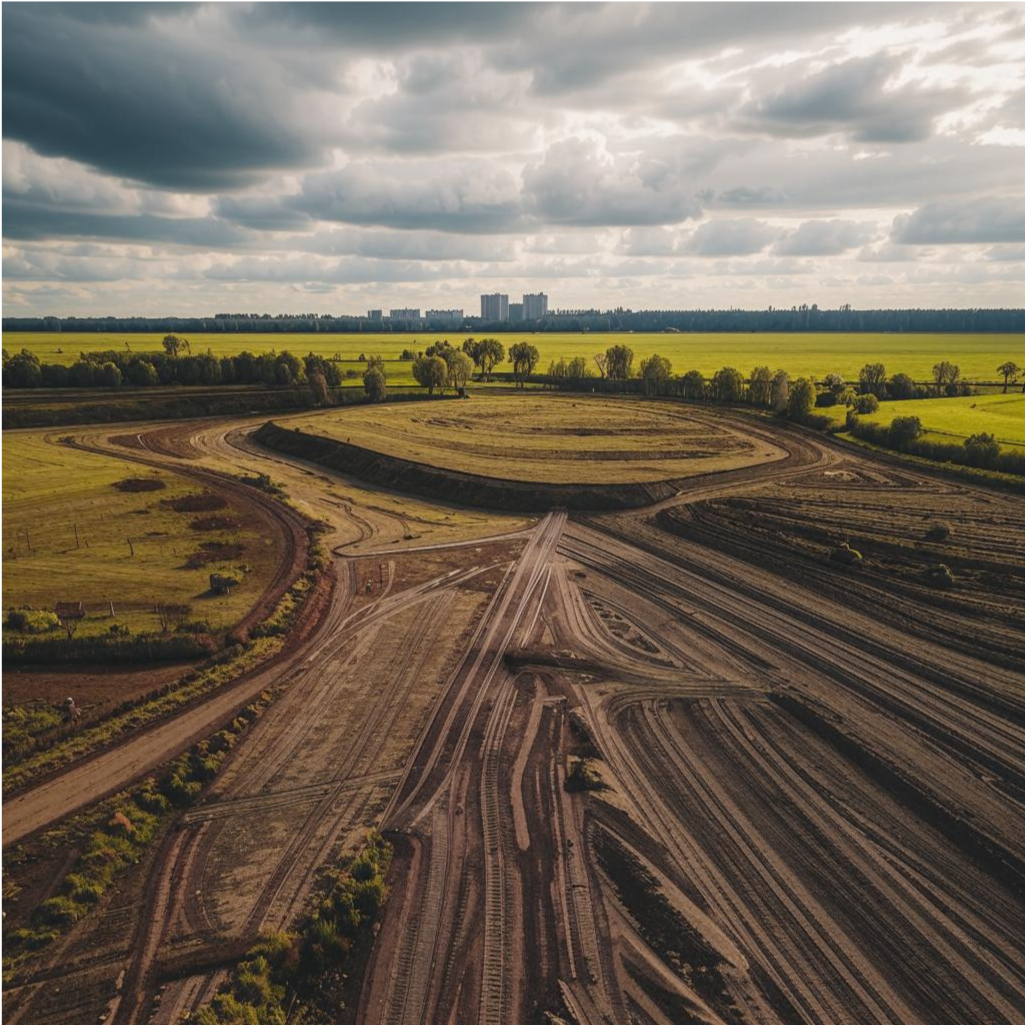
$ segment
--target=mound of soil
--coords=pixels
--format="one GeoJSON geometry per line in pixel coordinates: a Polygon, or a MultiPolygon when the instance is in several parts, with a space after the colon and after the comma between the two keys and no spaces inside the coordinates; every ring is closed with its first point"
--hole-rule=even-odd
{"type": "Polygon", "coordinates": [[[194,569],[201,568],[209,564],[239,558],[243,553],[244,549],[241,544],[210,542],[201,543],[200,549],[190,554],[185,563],[185,568],[194,569]]]}
{"type": "Polygon", "coordinates": [[[430,466],[372,451],[349,443],[284,428],[270,420],[250,436],[266,447],[308,460],[385,488],[463,505],[519,512],[543,512],[555,508],[582,510],[608,510],[638,508],[672,497],[679,489],[679,482],[670,480],[645,483],[593,484],[556,484],[500,479],[430,466]]]}
{"type": "Polygon", "coordinates": [[[120,491],[129,493],[148,492],[163,490],[167,487],[165,482],[156,478],[133,477],[124,479],[114,483],[113,487],[120,491]]]}
{"type": "Polygon", "coordinates": [[[223,497],[212,492],[200,492],[183,496],[166,502],[169,507],[177,512],[209,512],[224,509],[227,505],[227,500],[223,497]]]}
{"type": "Polygon", "coordinates": [[[239,526],[238,522],[226,516],[207,516],[194,518],[190,524],[191,529],[205,532],[234,529],[239,526]]]}

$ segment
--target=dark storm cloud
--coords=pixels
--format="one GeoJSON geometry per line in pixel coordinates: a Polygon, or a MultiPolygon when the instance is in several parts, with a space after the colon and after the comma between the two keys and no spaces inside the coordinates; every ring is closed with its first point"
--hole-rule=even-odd
{"type": "Polygon", "coordinates": [[[151,242],[205,248],[235,248],[253,241],[227,222],[209,218],[164,218],[149,214],[129,215],[108,215],[69,211],[49,211],[11,207],[5,203],[3,229],[5,238],[24,240],[38,240],[52,238],[100,238],[130,242],[151,242]]]}
{"type": "Polygon", "coordinates": [[[376,50],[388,50],[444,44],[460,41],[486,42],[506,35],[521,26],[542,11],[546,4],[524,6],[513,3],[308,3],[266,3],[230,5],[229,16],[237,31],[244,34],[280,36],[282,32],[296,33],[310,44],[353,47],[372,47],[376,50]]]}
{"type": "Polygon", "coordinates": [[[554,5],[529,17],[527,30],[499,43],[494,52],[495,66],[533,71],[533,89],[540,95],[552,96],[587,89],[637,68],[650,67],[653,61],[680,60],[713,54],[723,48],[748,45],[784,45],[796,35],[832,34],[857,23],[882,20],[897,22],[908,16],[915,4],[764,4],[668,3],[664,4],[576,4],[554,5]]]}
{"type": "Polygon", "coordinates": [[[306,166],[318,157],[322,145],[304,123],[295,93],[271,63],[253,61],[225,46],[207,44],[199,31],[190,36],[157,30],[152,20],[162,13],[158,7],[132,7],[121,15],[107,7],[87,19],[80,14],[45,4],[6,4],[3,10],[3,128],[5,138],[20,139],[43,155],[64,156],[123,177],[184,190],[206,190],[227,187],[253,179],[265,169],[306,166]]]}
{"type": "MultiPolygon", "coordinates": [[[[737,275],[738,287],[774,301],[789,276],[818,272],[820,282],[855,280],[843,263],[975,259],[983,275],[1015,261],[1022,243],[1020,126],[1025,123],[1020,10],[1007,5],[731,4],[8,4],[3,7],[4,224],[11,283],[4,297],[20,310],[48,294],[46,280],[70,282],[130,283],[150,302],[147,285],[190,300],[173,282],[209,282],[208,296],[232,282],[250,282],[250,295],[343,293],[346,285],[360,285],[358,306],[377,305],[363,285],[445,281],[441,305],[465,305],[479,281],[592,281],[624,298],[639,278],[699,280],[737,275]],[[965,255],[943,243],[997,247],[965,255]],[[877,237],[877,225],[892,223],[890,241],[877,237]]],[[[601,295],[580,292],[564,301],[602,304],[601,295]]]]}
{"type": "Polygon", "coordinates": [[[898,217],[893,224],[892,241],[901,244],[936,244],[1025,243],[1025,199],[988,197],[964,202],[940,202],[925,205],[909,215],[898,217]]]}
{"type": "Polygon", "coordinates": [[[861,142],[884,143],[906,143],[925,139],[932,133],[934,120],[941,114],[968,99],[967,91],[953,88],[933,89],[913,84],[894,87],[891,83],[903,65],[899,58],[884,53],[833,64],[795,81],[790,68],[773,77],[785,77],[785,83],[764,97],[753,100],[741,109],[738,120],[739,127],[785,137],[816,136],[842,132],[861,142]]]}

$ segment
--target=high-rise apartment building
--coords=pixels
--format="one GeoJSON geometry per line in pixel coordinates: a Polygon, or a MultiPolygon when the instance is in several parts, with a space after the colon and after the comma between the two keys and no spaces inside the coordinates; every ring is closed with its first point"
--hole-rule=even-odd
{"type": "Polygon", "coordinates": [[[481,320],[492,322],[499,321],[505,321],[509,319],[509,298],[507,294],[496,293],[492,294],[481,295],[481,320]]]}
{"type": "Polygon", "coordinates": [[[443,322],[453,324],[461,323],[464,318],[464,311],[461,309],[427,309],[425,319],[429,322],[443,322]]]}
{"type": "Polygon", "coordinates": [[[420,308],[399,308],[389,310],[389,318],[393,320],[411,321],[413,320],[420,321],[420,308]]]}
{"type": "Polygon", "coordinates": [[[379,309],[372,309],[368,311],[368,319],[374,321],[378,321],[382,320],[383,316],[383,311],[379,309]]]}
{"type": "Polygon", "coordinates": [[[548,304],[548,297],[545,293],[523,294],[523,319],[530,321],[541,319],[547,314],[548,304]]]}
{"type": "Polygon", "coordinates": [[[524,307],[523,303],[509,303],[509,320],[512,322],[519,322],[524,320],[524,307]]]}

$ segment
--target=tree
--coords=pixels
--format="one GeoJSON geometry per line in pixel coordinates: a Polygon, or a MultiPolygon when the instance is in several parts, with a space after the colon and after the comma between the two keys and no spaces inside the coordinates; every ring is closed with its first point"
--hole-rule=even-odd
{"type": "Polygon", "coordinates": [[[512,345],[509,350],[509,356],[513,364],[513,372],[519,388],[523,388],[526,378],[532,373],[538,362],[540,357],[538,350],[534,345],[526,342],[520,342],[512,345]]]}
{"type": "Polygon", "coordinates": [[[490,381],[492,373],[496,365],[504,362],[506,355],[504,345],[496,338],[487,338],[479,341],[476,346],[477,356],[476,362],[478,362],[481,369],[482,379],[490,381]]]}
{"type": "Polygon", "coordinates": [[[711,397],[717,401],[726,403],[733,402],[739,402],[743,398],[744,386],[743,377],[737,369],[732,367],[724,367],[713,375],[710,385],[711,397]]]}
{"type": "Polygon", "coordinates": [[[772,381],[772,387],[771,408],[778,414],[782,415],[789,407],[789,377],[785,370],[777,370],[772,381]]]}
{"type": "Polygon", "coordinates": [[[3,372],[4,382],[8,387],[19,388],[31,388],[39,386],[42,382],[42,372],[38,358],[27,350],[23,348],[22,352],[12,357],[5,356],[3,363],[3,372]]]}
{"type": "Polygon", "coordinates": [[[879,408],[879,401],[875,394],[871,393],[867,393],[856,397],[853,406],[857,414],[868,414],[876,412],[879,408]]]}
{"type": "Polygon", "coordinates": [[[1020,372],[1019,366],[1012,361],[1006,361],[997,368],[997,373],[1003,376],[1003,393],[1007,393],[1009,384],[1016,381],[1020,372]]]}
{"type": "Polygon", "coordinates": [[[126,376],[129,383],[134,386],[143,387],[157,385],[158,377],[155,367],[146,360],[136,357],[131,360],[126,370],[126,376]]]}
{"type": "Polygon", "coordinates": [[[328,404],[330,400],[330,396],[325,375],[318,367],[315,366],[307,370],[307,382],[314,404],[318,406],[323,406],[328,404]]]}
{"type": "Polygon", "coordinates": [[[859,382],[862,393],[871,393],[878,398],[882,397],[885,391],[886,372],[883,363],[871,363],[863,366],[859,372],[859,382]]]}
{"type": "Polygon", "coordinates": [[[414,362],[412,369],[413,376],[417,383],[428,389],[428,394],[433,395],[434,388],[444,388],[448,370],[446,362],[440,356],[429,356],[425,355],[417,358],[414,362]]]}
{"type": "Polygon", "coordinates": [[[972,435],[965,439],[964,446],[969,463],[974,466],[986,468],[993,468],[998,464],[1000,453],[1000,445],[992,434],[986,433],[980,433],[972,435]]]}
{"type": "Polygon", "coordinates": [[[916,398],[918,391],[917,386],[912,378],[906,373],[901,372],[894,375],[891,379],[887,389],[891,397],[898,400],[904,400],[916,398]]]}
{"type": "Polygon", "coordinates": [[[604,379],[607,375],[608,358],[606,353],[596,353],[593,357],[595,363],[599,371],[600,378],[604,379]]]}
{"type": "Polygon", "coordinates": [[[956,394],[958,381],[960,377],[960,367],[950,362],[945,360],[933,366],[932,372],[937,394],[956,394]]]}
{"type": "Polygon", "coordinates": [[[634,355],[633,350],[624,344],[618,344],[608,348],[605,353],[606,359],[606,372],[609,380],[628,380],[632,374],[632,366],[634,355]]]}
{"type": "Polygon", "coordinates": [[[175,334],[167,334],[162,341],[162,345],[164,350],[170,358],[177,359],[182,352],[191,353],[191,347],[188,340],[175,334]]]}
{"type": "Polygon", "coordinates": [[[754,405],[765,407],[770,406],[772,398],[772,373],[768,366],[758,366],[753,369],[750,376],[749,389],[749,401],[754,405]]]}
{"type": "Polygon", "coordinates": [[[387,396],[387,387],[386,378],[380,367],[372,366],[365,371],[363,378],[364,390],[371,402],[380,402],[385,400],[387,396]]]}
{"type": "Polygon", "coordinates": [[[923,429],[920,419],[915,416],[896,417],[891,423],[888,432],[888,441],[891,447],[904,451],[916,440],[922,435],[923,429]]]}
{"type": "Polygon", "coordinates": [[[276,383],[285,386],[302,383],[305,376],[305,369],[301,360],[290,352],[284,351],[275,358],[275,377],[276,383]]]}
{"type": "Polygon", "coordinates": [[[644,382],[645,393],[651,395],[663,394],[666,384],[672,375],[672,365],[668,359],[657,354],[653,355],[642,360],[640,364],[640,374],[644,382]]]}
{"type": "Polygon", "coordinates": [[[844,379],[839,373],[835,372],[828,373],[823,381],[828,397],[825,403],[832,405],[837,403],[846,386],[844,379]]]}
{"type": "Polygon", "coordinates": [[[112,362],[107,362],[101,365],[98,376],[100,385],[104,387],[112,388],[116,388],[120,386],[122,382],[122,375],[120,370],[117,365],[112,362]]]}
{"type": "Polygon", "coordinates": [[[704,376],[700,371],[694,370],[690,370],[683,375],[680,380],[680,391],[683,397],[689,399],[701,399],[705,397],[705,381],[704,376]]]}
{"type": "Polygon", "coordinates": [[[810,416],[816,401],[816,390],[814,384],[808,378],[801,378],[794,383],[793,387],[789,389],[787,409],[787,416],[794,421],[801,422],[805,420],[810,416]]]}
{"type": "Polygon", "coordinates": [[[474,367],[480,368],[479,347],[479,343],[471,337],[464,340],[462,344],[462,350],[473,362],[474,367]]]}
{"type": "Polygon", "coordinates": [[[447,379],[449,386],[454,388],[460,396],[465,394],[465,387],[472,374],[473,364],[471,358],[461,351],[454,350],[447,361],[447,379]]]}
{"type": "Polygon", "coordinates": [[[581,380],[590,376],[590,372],[586,361],[584,357],[578,356],[568,361],[566,368],[566,376],[572,380],[581,380]]]}
{"type": "Polygon", "coordinates": [[[88,360],[84,359],[80,359],[71,366],[69,374],[70,386],[78,388],[92,387],[95,382],[95,374],[96,368],[95,364],[88,360]]]}

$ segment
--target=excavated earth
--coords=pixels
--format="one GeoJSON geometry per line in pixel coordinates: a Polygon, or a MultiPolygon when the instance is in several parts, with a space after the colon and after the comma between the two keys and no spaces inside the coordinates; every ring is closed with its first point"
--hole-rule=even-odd
{"type": "MultiPolygon", "coordinates": [[[[334,522],[338,585],[320,627],[276,672],[283,694],[231,755],[222,774],[149,859],[4,996],[11,1022],[170,1022],[206,1001],[260,930],[294,925],[323,873],[377,824],[395,846],[389,894],[359,998],[338,1020],[377,1023],[724,1023],[1019,1024],[1025,1007],[1025,565],[1023,500],[883,463],[791,428],[731,416],[732,428],[770,436],[786,457],[649,492],[644,509],[618,496],[602,511],[565,502],[534,519],[437,520],[410,500],[427,535],[418,539],[380,493],[346,485],[345,500],[320,501],[347,480],[298,437],[267,451],[268,429],[207,422],[136,435],[152,458],[261,465],[334,522]],[[844,541],[863,556],[856,566],[830,557],[844,541]],[[951,587],[935,587],[938,565],[950,568],[951,587]]],[[[386,481],[416,490],[418,478],[392,466],[386,481]]],[[[444,498],[470,501],[462,481],[444,498]]]]}

